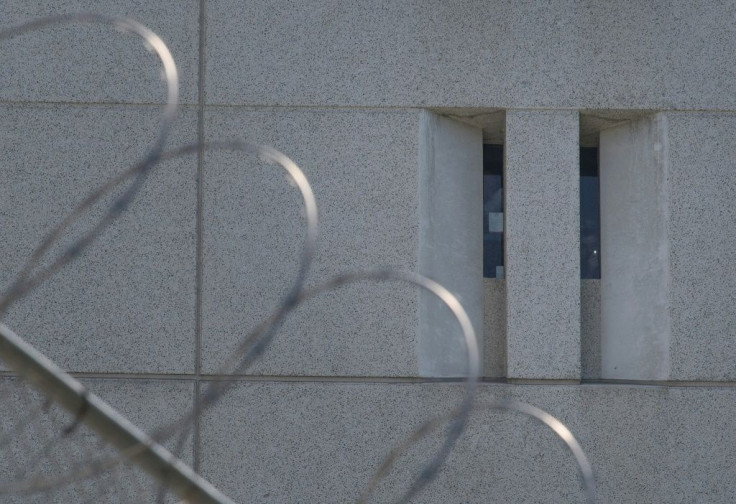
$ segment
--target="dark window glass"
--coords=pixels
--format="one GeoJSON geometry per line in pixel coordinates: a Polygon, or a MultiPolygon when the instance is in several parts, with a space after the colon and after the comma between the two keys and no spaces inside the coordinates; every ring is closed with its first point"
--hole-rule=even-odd
{"type": "Polygon", "coordinates": [[[504,254],[503,227],[504,223],[503,212],[503,145],[483,145],[483,205],[484,215],[483,219],[484,255],[483,265],[484,277],[489,278],[503,278],[504,254]]]}
{"type": "Polygon", "coordinates": [[[598,148],[580,148],[580,244],[581,278],[586,279],[601,279],[600,221],[599,184],[598,148]]]}

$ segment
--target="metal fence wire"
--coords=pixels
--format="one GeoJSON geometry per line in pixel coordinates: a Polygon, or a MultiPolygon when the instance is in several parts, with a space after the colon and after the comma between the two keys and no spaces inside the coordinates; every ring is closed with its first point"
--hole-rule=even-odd
{"type": "MultiPolygon", "coordinates": [[[[70,14],[39,19],[0,32],[0,42],[57,24],[101,24],[140,37],[146,48],[157,55],[163,67],[167,97],[161,127],[147,154],[127,169],[89,192],[68,215],[55,224],[0,296],[0,317],[72,261],[83,260],[79,255],[132,204],[150,172],[164,160],[195,154],[203,149],[234,151],[259,159],[282,170],[301,195],[306,223],[306,235],[300,251],[300,266],[288,292],[265,320],[243,338],[235,352],[221,364],[217,375],[242,374],[264,353],[290,313],[298,306],[326,292],[359,282],[402,282],[431,293],[447,306],[461,328],[468,365],[468,376],[457,406],[451,413],[429,418],[389,452],[356,500],[365,503],[410,447],[438,430],[443,440],[426,453],[424,465],[396,501],[409,502],[431,483],[444,464],[474,411],[494,409],[527,415],[553,431],[566,444],[578,465],[587,501],[593,503],[597,499],[592,469],[582,448],[568,428],[553,416],[529,404],[504,399],[488,404],[475,404],[475,392],[480,372],[480,359],[475,330],[458,299],[441,285],[416,273],[387,268],[341,274],[316,287],[305,288],[305,280],[313,259],[318,237],[317,203],[306,176],[292,160],[276,150],[242,141],[219,141],[164,150],[178,107],[178,72],[170,52],[158,35],[134,20],[96,14],[70,14]],[[105,209],[91,226],[69,241],[69,229],[92,208],[102,204],[105,209]],[[72,243],[57,250],[59,243],[72,243]]],[[[195,472],[179,458],[200,415],[219,402],[235,382],[226,380],[211,381],[193,408],[177,419],[166,421],[145,433],[5,325],[0,324],[0,362],[5,370],[0,379],[0,499],[4,502],[151,502],[228,503],[233,502],[195,472]]]]}

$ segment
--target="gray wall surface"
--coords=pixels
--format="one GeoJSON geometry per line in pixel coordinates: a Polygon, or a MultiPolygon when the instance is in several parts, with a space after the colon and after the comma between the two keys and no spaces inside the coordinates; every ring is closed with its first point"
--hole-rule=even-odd
{"type": "MultiPolygon", "coordinates": [[[[418,273],[438,282],[454,294],[462,305],[474,327],[482,334],[483,322],[483,255],[482,234],[477,231],[483,227],[483,186],[477,182],[483,167],[482,130],[426,111],[421,117],[420,148],[420,228],[418,273]]],[[[432,377],[455,377],[468,375],[468,355],[459,325],[439,299],[429,292],[421,292],[420,297],[417,355],[420,375],[432,377]]],[[[478,351],[483,355],[483,341],[481,337],[478,351]]]]}
{"type": "Polygon", "coordinates": [[[601,266],[601,331],[602,377],[617,379],[664,380],[669,379],[670,361],[670,328],[668,287],[671,279],[668,256],[670,243],[667,236],[669,189],[666,119],[657,115],[601,132],[600,163],[601,249],[607,252],[601,266]]]}
{"type": "Polygon", "coordinates": [[[736,281],[731,266],[736,258],[736,221],[732,204],[736,183],[733,158],[735,144],[730,133],[735,121],[731,114],[717,113],[668,112],[604,131],[601,135],[601,243],[604,254],[601,289],[601,333],[602,377],[607,378],[662,380],[732,380],[736,372],[733,357],[736,353],[736,316],[733,309],[736,293],[736,281]]]}
{"type": "Polygon", "coordinates": [[[594,279],[583,279],[581,283],[581,321],[580,325],[581,339],[581,378],[586,379],[595,379],[601,377],[601,347],[600,334],[601,330],[600,323],[601,312],[600,303],[600,280],[594,279]]]}
{"type": "Polygon", "coordinates": [[[678,380],[706,380],[729,381],[736,379],[736,310],[736,275],[733,270],[736,259],[736,167],[735,158],[736,140],[732,133],[736,120],[733,114],[717,113],[667,113],[670,193],[669,218],[670,305],[672,329],[671,378],[678,380]]]}
{"type": "MultiPolygon", "coordinates": [[[[152,173],[133,207],[76,261],[12,308],[3,321],[68,370],[89,372],[194,373],[195,366],[196,185],[197,160],[191,157],[167,161],[152,173]]],[[[0,227],[3,237],[0,247],[3,260],[0,276],[3,288],[9,286],[41,239],[92,189],[114,174],[119,174],[147,151],[157,130],[159,110],[150,106],[47,104],[14,103],[0,105],[0,151],[4,183],[0,185],[0,227]]],[[[190,109],[183,109],[173,133],[172,143],[182,144],[196,140],[196,113],[190,109]]],[[[68,246],[102,216],[101,212],[111,201],[109,197],[73,227],[62,244],[68,246]]],[[[55,257],[65,249],[57,245],[47,257],[55,257]]]]}
{"type": "Polygon", "coordinates": [[[207,3],[208,41],[206,59],[209,103],[226,104],[437,106],[596,108],[659,108],[730,109],[736,102],[736,83],[732,78],[734,33],[729,24],[736,12],[732,1],[709,1],[707,8],[694,2],[657,0],[651,2],[566,0],[547,4],[529,0],[512,2],[465,0],[458,2],[435,1],[343,3],[338,6],[328,0],[308,3],[276,2],[251,2],[245,5],[237,0],[215,0],[207,3]]]}
{"type": "Polygon", "coordinates": [[[510,378],[580,379],[580,272],[579,249],[580,238],[579,193],[579,131],[578,114],[568,111],[508,111],[506,117],[507,121],[504,169],[504,225],[507,325],[507,373],[510,378]]]}
{"type": "Polygon", "coordinates": [[[507,325],[506,314],[506,298],[505,281],[500,279],[483,278],[483,284],[484,288],[483,309],[484,318],[483,323],[483,337],[485,365],[485,376],[493,378],[505,377],[507,368],[506,343],[506,329],[507,325]]]}
{"type": "MultiPolygon", "coordinates": [[[[419,245],[419,165],[420,113],[410,109],[358,109],[216,108],[206,110],[205,132],[208,139],[246,139],[282,150],[304,169],[317,198],[320,217],[320,244],[308,284],[320,284],[337,273],[389,266],[416,271],[419,245]]],[[[286,181],[283,170],[243,154],[212,152],[205,155],[203,170],[203,209],[202,372],[213,374],[237,343],[275,308],[294,280],[305,230],[299,195],[286,181]]],[[[321,296],[298,309],[281,330],[272,347],[250,372],[265,375],[353,375],[404,376],[417,374],[417,291],[413,287],[396,284],[361,283],[321,296]]]]}
{"type": "MultiPolygon", "coordinates": [[[[447,412],[460,401],[461,387],[453,384],[365,383],[247,383],[239,384],[235,392],[202,420],[202,469],[206,475],[237,499],[279,502],[349,502],[359,494],[371,472],[388,451],[431,413],[447,412]]],[[[545,409],[567,424],[583,445],[595,469],[601,504],[656,502],[729,502],[735,490],[732,451],[735,425],[731,412],[736,392],[733,388],[617,385],[481,385],[477,403],[485,404],[500,396],[526,401],[545,409]]],[[[434,484],[414,501],[424,503],[468,502],[555,503],[585,503],[573,457],[551,431],[524,417],[508,412],[483,411],[472,416],[469,427],[434,484]]],[[[395,502],[440,440],[434,436],[398,460],[396,471],[379,488],[375,502],[395,502]]]]}
{"type": "MultiPolygon", "coordinates": [[[[481,250],[464,241],[441,272],[470,306],[484,347],[484,377],[503,383],[481,383],[480,402],[511,396],[548,410],[570,427],[592,459],[602,503],[732,502],[736,358],[734,161],[736,2],[640,2],[577,0],[558,2],[314,2],[182,0],[173,5],[133,0],[0,1],[0,29],[42,15],[90,10],[133,17],[152,28],[169,44],[181,72],[181,105],[169,148],[200,140],[245,139],[279,148],[302,167],[315,188],[322,224],[319,250],[307,283],[312,287],[341,271],[388,265],[416,271],[428,249],[421,227],[431,188],[446,200],[434,209],[459,218],[477,206],[483,173],[464,172],[430,188],[426,185],[427,132],[421,118],[434,117],[454,131],[473,131],[463,141],[474,164],[482,142],[506,142],[508,186],[506,230],[517,233],[507,245],[505,280],[471,278],[481,250]],[[577,144],[595,145],[621,128],[633,133],[629,145],[643,141],[635,129],[655,117],[667,123],[661,135],[667,162],[663,207],[629,209],[631,226],[653,215],[664,228],[664,288],[651,288],[635,270],[629,276],[642,290],[622,291],[620,299],[647,302],[644,286],[668,305],[664,316],[652,320],[667,327],[667,373],[606,377],[649,381],[625,384],[604,382],[606,314],[630,324],[608,299],[605,284],[624,267],[605,270],[607,249],[602,249],[604,278],[580,281],[577,269],[577,144]],[[538,250],[519,261],[526,246],[538,250]]],[[[274,307],[295,274],[304,221],[298,197],[278,169],[246,155],[207,151],[160,164],[129,211],[74,263],[12,308],[2,321],[146,428],[185,412],[245,334],[274,307]]],[[[197,424],[183,457],[241,502],[343,502],[355,497],[392,445],[433,414],[450,410],[459,400],[460,383],[435,383],[436,377],[463,374],[422,367],[429,360],[457,362],[444,348],[423,356],[418,347],[428,334],[417,290],[407,285],[364,283],[316,299],[293,313],[261,360],[236,380],[235,390],[197,424]]],[[[140,158],[152,143],[165,95],[157,62],[135,38],[96,26],[59,26],[3,42],[0,51],[0,233],[0,289],[8,286],[38,241],[95,186],[140,158]]],[[[547,430],[508,413],[478,412],[437,480],[416,502],[584,502],[572,458],[547,430]]],[[[378,502],[397,495],[439,441],[433,438],[406,456],[379,491],[378,502]]],[[[626,163],[626,147],[615,158],[633,180],[651,174],[626,163]]],[[[460,239],[476,225],[463,220],[444,237],[460,239]]],[[[632,236],[615,245],[628,254],[644,246],[632,236]]],[[[69,236],[78,236],[93,220],[84,218],[69,236]]],[[[630,197],[622,183],[611,192],[630,197]]]]}

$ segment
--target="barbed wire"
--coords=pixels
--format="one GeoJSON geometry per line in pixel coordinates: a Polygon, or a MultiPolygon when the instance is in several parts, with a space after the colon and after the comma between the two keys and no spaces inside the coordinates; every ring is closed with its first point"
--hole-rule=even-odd
{"type": "MultiPolygon", "coordinates": [[[[450,412],[427,421],[390,452],[358,498],[359,503],[367,502],[381,481],[390,471],[398,457],[419,440],[442,426],[447,429],[441,447],[425,463],[398,502],[409,502],[434,479],[466,427],[469,416],[476,409],[498,409],[514,411],[531,417],[551,428],[566,444],[573,454],[580,471],[588,503],[596,501],[595,483],[591,466],[580,445],[564,424],[544,411],[524,403],[504,399],[487,405],[474,405],[474,397],[481,371],[479,348],[476,333],[462,305],[454,295],[438,283],[419,274],[391,268],[342,273],[315,287],[305,289],[305,282],[315,255],[319,229],[317,202],[307,178],[295,162],[279,151],[245,141],[221,141],[192,144],[164,151],[176,114],[178,103],[178,74],[172,55],[160,37],[138,22],[124,18],[94,14],[67,14],[32,21],[0,32],[0,42],[36,30],[57,24],[98,23],[139,36],[150,50],[156,53],[164,69],[168,99],[162,113],[162,123],[153,144],[143,158],[118,175],[111,177],[91,192],[59,223],[51,230],[34,250],[9,287],[0,297],[0,318],[12,306],[48,280],[71,262],[79,259],[84,251],[117,219],[130,207],[150,172],[164,161],[208,150],[232,151],[257,156],[261,161],[281,167],[301,195],[306,223],[306,235],[299,254],[299,268],[286,294],[268,316],[243,338],[230,356],[220,364],[216,374],[222,376],[242,374],[266,352],[285,320],[297,307],[322,294],[359,282],[403,282],[433,294],[449,309],[462,331],[468,367],[463,396],[458,406],[450,412]],[[90,209],[116,190],[120,191],[99,220],[46,266],[39,266],[46,255],[70,227],[90,209]]],[[[133,460],[152,444],[140,444],[122,450],[116,455],[80,461],[68,470],[57,471],[52,477],[0,482],[0,494],[40,491],[93,477],[117,467],[125,460],[133,460]]],[[[200,415],[218,403],[236,382],[222,379],[211,382],[188,413],[153,430],[150,443],[161,443],[178,435],[177,453],[200,415]]],[[[58,438],[52,438],[41,450],[47,454],[63,438],[75,431],[78,422],[84,422],[83,404],[72,423],[63,429],[58,438]]],[[[18,423],[0,438],[0,450],[4,449],[23,425],[18,423]]],[[[21,378],[29,370],[14,369],[21,378]]],[[[44,407],[28,412],[34,418],[44,407]]],[[[163,492],[156,497],[159,502],[163,500],[163,492]]]]}

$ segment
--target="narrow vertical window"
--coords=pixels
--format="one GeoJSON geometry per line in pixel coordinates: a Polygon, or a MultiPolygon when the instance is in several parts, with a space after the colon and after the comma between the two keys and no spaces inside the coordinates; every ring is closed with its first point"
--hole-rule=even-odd
{"type": "Polygon", "coordinates": [[[598,147],[580,149],[580,267],[582,279],[601,279],[600,221],[599,167],[598,162],[598,147]]]}
{"type": "Polygon", "coordinates": [[[484,239],[483,262],[484,278],[504,278],[504,252],[503,231],[504,227],[503,202],[503,145],[483,145],[483,152],[483,235],[484,239]]]}

